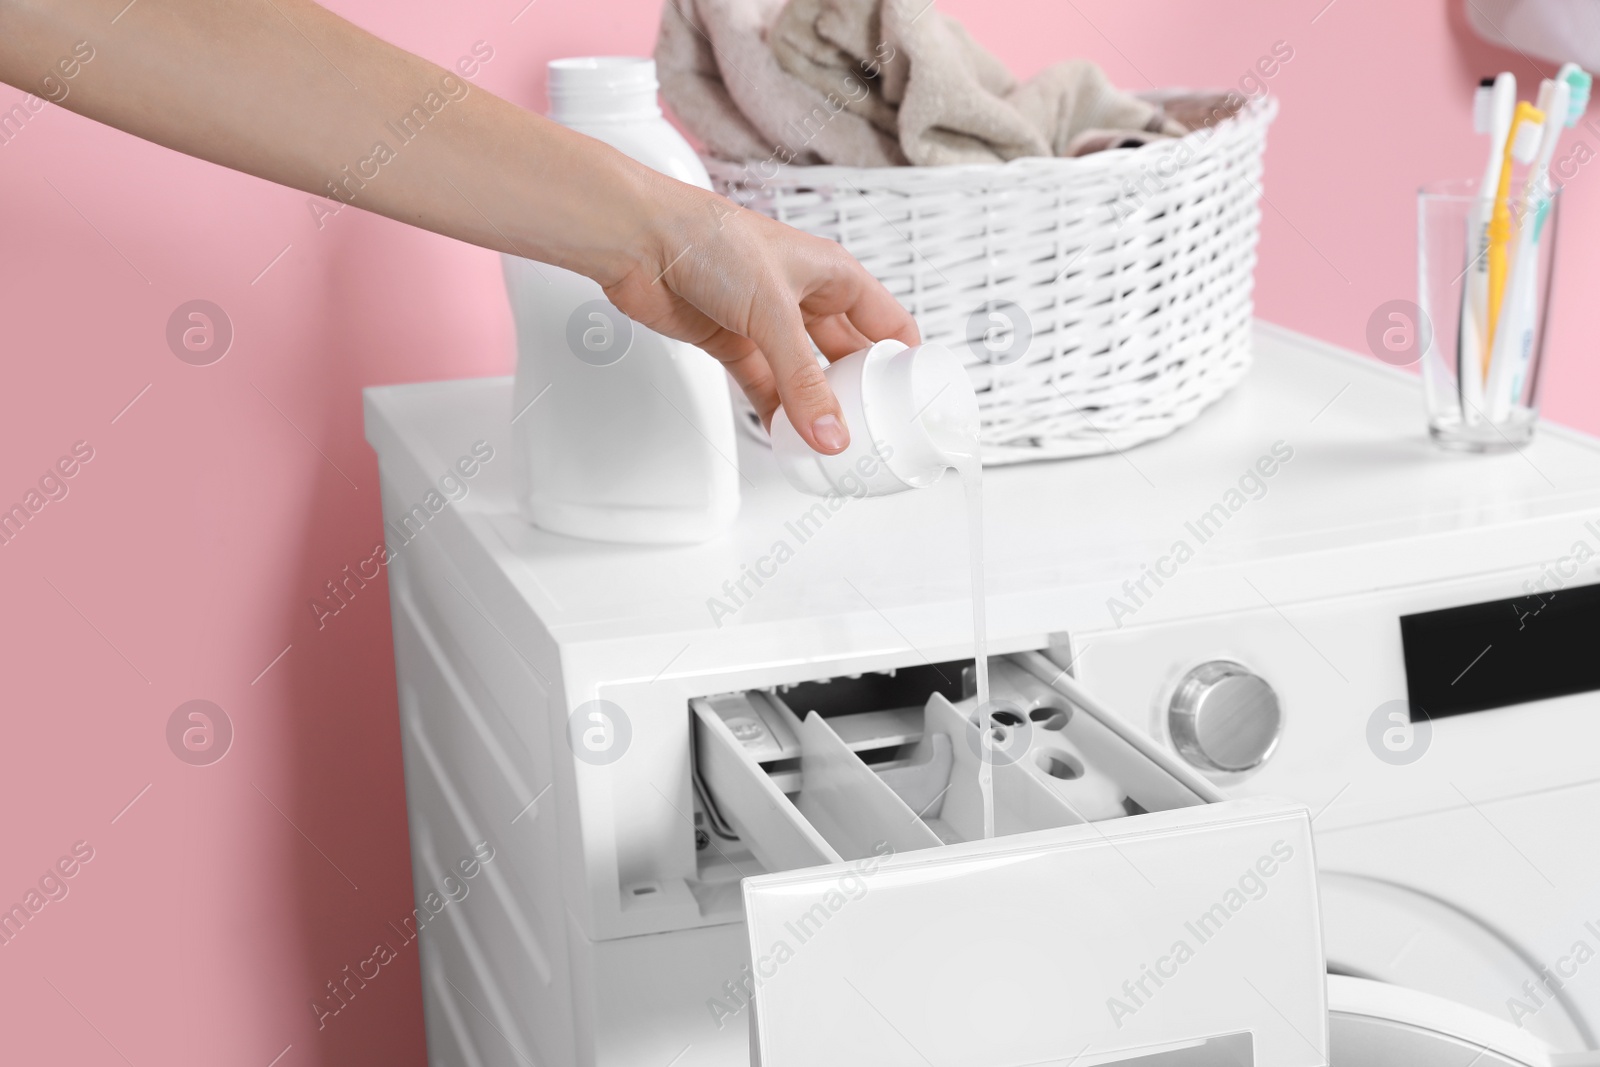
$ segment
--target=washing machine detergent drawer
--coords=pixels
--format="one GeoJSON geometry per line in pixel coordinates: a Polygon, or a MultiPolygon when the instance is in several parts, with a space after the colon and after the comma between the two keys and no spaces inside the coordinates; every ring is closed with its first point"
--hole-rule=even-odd
{"type": "Polygon", "coordinates": [[[976,702],[931,693],[923,707],[826,716],[792,706],[782,693],[755,691],[694,700],[696,774],[715,849],[745,848],[767,872],[742,880],[754,988],[751,1062],[770,1067],[833,1065],[992,1067],[1119,1062],[1320,1065],[1328,1061],[1328,1016],[1310,820],[1305,807],[1263,798],[1229,800],[1109,714],[1041,655],[993,660],[992,804],[994,836],[985,838],[976,702]]]}

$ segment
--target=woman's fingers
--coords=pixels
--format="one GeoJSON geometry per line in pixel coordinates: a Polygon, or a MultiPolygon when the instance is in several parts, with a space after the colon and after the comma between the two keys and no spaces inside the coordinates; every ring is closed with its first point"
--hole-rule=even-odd
{"type": "Polygon", "coordinates": [[[821,283],[805,303],[823,313],[842,313],[860,335],[875,340],[893,338],[913,346],[920,343],[920,333],[913,318],[876,278],[841,248],[836,248],[828,263],[821,283]]]}
{"type": "Polygon", "coordinates": [[[811,320],[807,325],[807,330],[817,347],[830,362],[844,357],[871,345],[872,341],[853,325],[844,313],[835,313],[811,320]]]}
{"type": "Polygon", "coordinates": [[[776,382],[768,361],[764,354],[752,344],[746,342],[747,348],[743,354],[732,358],[713,352],[749,400],[765,426],[770,427],[772,417],[780,403],[776,382]]]}
{"type": "Polygon", "coordinates": [[[826,454],[837,454],[849,444],[849,432],[844,423],[839,405],[816,358],[792,293],[782,290],[765,296],[766,308],[755,315],[750,337],[765,355],[786,415],[791,424],[813,450],[826,454]]]}
{"type": "MultiPolygon", "coordinates": [[[[768,425],[779,405],[803,440],[816,451],[834,455],[848,447],[850,432],[815,353],[834,361],[888,337],[915,345],[920,338],[914,321],[880,283],[836,243],[802,233],[772,220],[741,210],[735,213],[736,224],[718,224],[714,230],[690,226],[692,257],[671,250],[684,247],[686,237],[675,228],[661,236],[653,253],[606,290],[620,309],[652,329],[697,345],[722,362],[768,425]]],[[[703,224],[700,213],[680,217],[703,224]]]]}

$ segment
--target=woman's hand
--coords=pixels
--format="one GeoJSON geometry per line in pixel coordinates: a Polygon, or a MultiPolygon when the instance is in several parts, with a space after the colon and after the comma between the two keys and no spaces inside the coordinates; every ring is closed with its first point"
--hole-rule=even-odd
{"type": "Polygon", "coordinates": [[[909,313],[858,262],[834,242],[812,236],[700,190],[665,178],[646,184],[656,224],[619,275],[597,277],[612,302],[629,317],[655,331],[697,345],[723,363],[768,426],[780,402],[796,430],[817,452],[836,453],[848,446],[849,430],[812,350],[811,340],[831,362],[886,337],[917,345],[919,332],[909,313]]]}

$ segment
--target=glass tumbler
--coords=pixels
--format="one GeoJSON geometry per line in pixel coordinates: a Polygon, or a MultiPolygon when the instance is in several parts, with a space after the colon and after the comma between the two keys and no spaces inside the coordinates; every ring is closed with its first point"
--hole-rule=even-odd
{"type": "Polygon", "coordinates": [[[1554,256],[1560,213],[1559,189],[1542,188],[1524,199],[1522,181],[1514,182],[1509,204],[1497,221],[1494,198],[1481,198],[1476,180],[1454,180],[1426,185],[1419,190],[1418,215],[1419,315],[1408,323],[1403,309],[1389,312],[1390,323],[1375,322],[1374,350],[1380,354],[1419,352],[1430,436],[1443,448],[1487,453],[1521,447],[1531,439],[1536,421],[1542,359],[1553,281],[1554,256]]]}

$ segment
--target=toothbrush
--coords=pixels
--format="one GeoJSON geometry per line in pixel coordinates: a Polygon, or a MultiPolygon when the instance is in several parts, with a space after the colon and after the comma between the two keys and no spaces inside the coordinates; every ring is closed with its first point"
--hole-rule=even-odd
{"type": "Polygon", "coordinates": [[[1466,252],[1469,259],[1464,273],[1460,321],[1457,342],[1457,378],[1463,424],[1470,425],[1477,421],[1484,404],[1484,380],[1478,364],[1486,348],[1488,283],[1486,258],[1488,220],[1484,205],[1491,202],[1498,188],[1503,157],[1502,147],[1510,131],[1516,105],[1516,79],[1510,72],[1503,72],[1494,79],[1481,82],[1474,99],[1474,119],[1476,131],[1490,135],[1490,150],[1476,201],[1468,208],[1466,252]]]}
{"type": "Polygon", "coordinates": [[[1504,143],[1500,172],[1488,232],[1488,293],[1487,314],[1488,330],[1482,358],[1482,371],[1486,381],[1491,365],[1491,354],[1504,300],[1505,284],[1508,271],[1508,246],[1512,236],[1512,220],[1510,206],[1510,191],[1514,159],[1524,163],[1532,162],[1539,147],[1541,128],[1544,122],[1544,113],[1529,102],[1519,102],[1516,107],[1513,123],[1504,143]]]}
{"type": "Polygon", "coordinates": [[[1508,416],[1520,390],[1511,384],[1520,380],[1524,346],[1531,350],[1531,316],[1537,289],[1537,242],[1549,201],[1548,169],[1563,128],[1577,121],[1570,109],[1573,83],[1564,77],[1541,82],[1537,106],[1546,116],[1536,155],[1526,178],[1517,213],[1519,225],[1510,271],[1509,292],[1494,334],[1486,393],[1489,421],[1499,423],[1508,416]]]}
{"type": "Polygon", "coordinates": [[[1487,416],[1491,423],[1500,423],[1508,417],[1513,401],[1509,387],[1524,332],[1521,328],[1525,289],[1537,274],[1534,252],[1536,227],[1534,203],[1547,197],[1548,166],[1558,141],[1568,108],[1570,89],[1566,83],[1544,80],[1540,86],[1537,108],[1551,118],[1543,125],[1537,153],[1527,176],[1520,204],[1518,233],[1511,265],[1510,298],[1503,303],[1492,334],[1486,390],[1487,416]]]}
{"type": "Polygon", "coordinates": [[[1522,208],[1523,230],[1514,262],[1508,328],[1514,330],[1515,341],[1503,373],[1510,378],[1509,385],[1491,383],[1489,398],[1502,420],[1523,394],[1526,375],[1532,356],[1537,306],[1539,245],[1552,203],[1547,171],[1562,128],[1574,128],[1587,110],[1593,78],[1572,62],[1563,66],[1554,82],[1546,82],[1550,87],[1547,125],[1539,154],[1524,191],[1522,208]]]}

